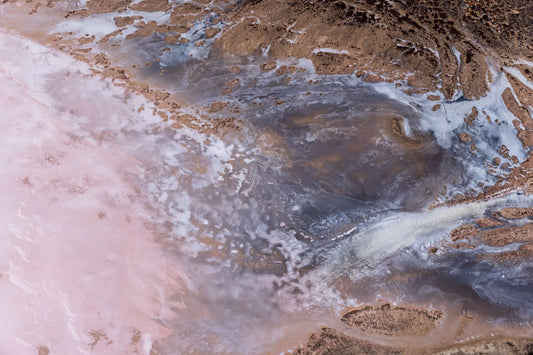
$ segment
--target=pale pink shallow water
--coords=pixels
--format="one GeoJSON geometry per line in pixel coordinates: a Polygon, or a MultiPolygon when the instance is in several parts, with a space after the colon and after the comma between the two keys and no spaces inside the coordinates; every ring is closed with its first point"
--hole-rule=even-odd
{"type": "MultiPolygon", "coordinates": [[[[135,160],[115,148],[105,148],[80,137],[75,126],[68,122],[65,115],[49,107],[40,90],[44,73],[63,59],[40,53],[41,62],[31,60],[41,48],[32,48],[31,43],[13,35],[0,32],[1,48],[10,48],[0,53],[0,220],[0,312],[2,319],[0,326],[0,354],[35,354],[40,346],[47,346],[53,354],[91,353],[104,351],[108,353],[148,353],[154,340],[162,339],[171,333],[157,321],[175,317],[169,307],[180,308],[180,302],[171,303],[168,298],[181,292],[179,282],[182,275],[179,265],[165,258],[150,229],[146,227],[149,215],[125,172],[135,175],[135,160]],[[8,56],[18,52],[20,60],[8,56]]],[[[105,111],[105,106],[93,104],[94,110],[105,111]]]]}

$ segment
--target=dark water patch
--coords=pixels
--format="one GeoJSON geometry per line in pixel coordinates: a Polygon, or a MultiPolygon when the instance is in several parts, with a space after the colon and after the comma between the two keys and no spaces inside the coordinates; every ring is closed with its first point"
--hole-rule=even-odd
{"type": "MultiPolygon", "coordinates": [[[[284,275],[291,269],[287,265],[293,262],[292,268],[304,268],[321,262],[320,252],[335,246],[360,224],[392,210],[415,211],[425,207],[435,200],[445,184],[468,179],[457,159],[435,143],[433,135],[420,129],[421,114],[417,109],[394,100],[349,76],[317,76],[302,62],[277,63],[277,68],[294,66],[293,71],[262,70],[259,64],[267,59],[262,57],[224,59],[214,51],[206,60],[161,61],[142,68],[141,72],[175,94],[185,93],[194,105],[206,108],[216,102],[228,102],[216,116],[236,116],[245,123],[238,136],[238,145],[248,149],[241,158],[232,162],[234,169],[223,176],[225,183],[195,190],[190,213],[209,227],[200,228],[202,237],[213,240],[212,253],[203,255],[230,261],[233,269],[284,275]],[[292,253],[290,249],[294,242],[300,243],[298,252],[292,253]],[[234,183],[237,173],[242,174],[237,187],[234,183]],[[292,259],[301,258],[297,266],[292,259]]],[[[182,58],[184,53],[172,52],[182,58]]]]}
{"type": "MultiPolygon", "coordinates": [[[[346,233],[374,216],[393,210],[415,210],[425,207],[436,198],[443,185],[461,177],[462,171],[456,160],[434,142],[431,134],[421,130],[419,126],[420,115],[415,109],[393,100],[346,76],[315,76],[306,71],[286,72],[278,76],[274,71],[264,72],[248,57],[228,62],[213,60],[207,62],[193,61],[168,68],[159,80],[173,89],[186,91],[197,105],[205,107],[216,101],[227,101],[232,110],[224,109],[216,115],[237,115],[245,124],[238,138],[240,146],[248,147],[244,160],[233,161],[234,169],[223,178],[227,181],[232,180],[237,172],[244,172],[237,190],[229,186],[219,186],[196,191],[192,214],[205,218],[216,237],[225,240],[229,252],[241,255],[239,265],[249,265],[246,255],[252,255],[251,260],[262,254],[265,260],[272,260],[273,248],[282,249],[283,258],[275,258],[276,262],[286,263],[292,257],[289,250],[277,247],[280,238],[290,246],[292,238],[305,244],[307,251],[301,251],[315,261],[322,248],[328,248],[346,237],[346,233]],[[227,82],[239,78],[228,94],[221,96],[220,92],[228,88],[227,82]],[[285,83],[288,75],[294,78],[290,83],[285,83]],[[232,71],[236,64],[240,69],[232,71]]],[[[284,267],[267,268],[266,272],[284,273],[284,267]]],[[[145,72],[161,70],[160,64],[155,64],[145,72]]]]}
{"type": "Polygon", "coordinates": [[[512,322],[533,321],[533,279],[531,275],[533,268],[531,264],[518,262],[513,265],[507,265],[480,259],[483,253],[477,250],[451,252],[443,256],[432,256],[428,258],[417,259],[417,253],[394,257],[389,264],[391,275],[410,275],[401,282],[385,281],[391,286],[395,284],[403,295],[412,301],[421,301],[437,303],[444,301],[449,304],[453,303],[461,305],[463,311],[477,314],[491,319],[512,322]]]}
{"type": "MultiPolygon", "coordinates": [[[[426,145],[412,151],[395,142],[388,126],[394,116],[375,114],[371,112],[360,113],[349,107],[321,105],[318,113],[307,115],[306,110],[285,111],[276,127],[287,143],[289,166],[283,170],[290,183],[349,198],[364,201],[391,200],[396,195],[407,193],[409,189],[420,188],[416,193],[420,197],[433,191],[424,191],[424,186],[417,186],[416,181],[430,176],[431,173],[438,173],[444,154],[435,146],[426,145]]],[[[425,199],[420,198],[419,203],[424,205],[425,199]]],[[[406,208],[414,208],[407,204],[406,208]]]]}
{"type": "MultiPolygon", "coordinates": [[[[434,143],[431,136],[417,129],[417,114],[412,110],[366,88],[346,86],[333,82],[316,85],[310,94],[301,95],[281,105],[272,103],[283,89],[278,88],[273,95],[262,95],[258,109],[252,105],[243,109],[242,115],[248,117],[250,124],[259,136],[257,140],[258,152],[269,169],[263,168],[263,176],[270,176],[282,194],[292,196],[292,200],[303,202],[296,208],[288,209],[286,213],[299,229],[311,234],[324,233],[328,224],[350,226],[349,219],[353,222],[390,209],[415,210],[424,206],[436,197],[449,176],[447,172],[454,171],[460,174],[460,170],[452,157],[434,143]],[[404,124],[410,129],[409,135],[405,133],[404,124]],[[275,156],[277,163],[271,161],[275,156]]],[[[288,88],[284,95],[290,96],[295,88],[288,88]]]]}

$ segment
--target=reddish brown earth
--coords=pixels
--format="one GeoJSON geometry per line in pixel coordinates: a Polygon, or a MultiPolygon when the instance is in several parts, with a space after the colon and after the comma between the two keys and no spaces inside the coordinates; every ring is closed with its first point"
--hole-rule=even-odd
{"type": "Polygon", "coordinates": [[[481,240],[488,245],[493,246],[504,246],[513,243],[517,242],[517,243],[533,241],[533,224],[528,224],[518,227],[503,227],[482,232],[480,236],[481,240]]]}
{"type": "Polygon", "coordinates": [[[296,350],[294,354],[304,355],[319,354],[323,355],[330,354],[400,354],[404,353],[401,348],[396,348],[378,344],[348,336],[333,328],[322,328],[322,329],[311,335],[307,344],[303,347],[296,350]]]}
{"type": "MultiPolygon", "coordinates": [[[[310,1],[300,0],[286,1],[268,0],[237,2],[223,8],[215,2],[202,1],[194,3],[173,4],[165,0],[146,0],[132,4],[131,0],[110,1],[104,0],[90,0],[85,8],[69,11],[63,16],[72,17],[124,11],[128,8],[141,11],[167,11],[171,13],[171,21],[167,24],[159,24],[136,17],[116,17],[117,31],[108,34],[101,42],[105,43],[120,33],[124,26],[133,24],[137,30],[127,38],[147,37],[157,33],[165,37],[167,43],[172,44],[184,40],[181,35],[190,29],[194,21],[208,14],[216,14],[220,17],[213,24],[223,21],[228,24],[222,32],[216,27],[207,28],[206,38],[218,37],[215,41],[215,50],[225,55],[247,55],[260,54],[265,48],[269,48],[269,59],[259,65],[264,69],[285,72],[286,68],[278,67],[276,60],[292,57],[311,59],[318,73],[330,74],[355,73],[369,82],[405,80],[409,94],[440,90],[444,99],[450,99],[459,87],[468,99],[478,98],[487,92],[491,76],[487,64],[487,60],[495,65],[513,65],[509,58],[533,58],[533,50],[528,39],[533,30],[529,20],[533,10],[527,1],[520,0],[493,2],[465,2],[457,0],[395,1],[310,1]],[[460,54],[459,62],[456,57],[454,50],[460,54]]],[[[526,129],[518,134],[524,145],[533,145],[533,124],[524,105],[531,103],[532,91],[508,74],[520,103],[506,92],[504,96],[505,103],[526,129]]],[[[511,172],[510,178],[486,189],[480,196],[458,196],[454,203],[491,196],[503,190],[523,186],[532,175],[531,163],[526,163],[511,172]]],[[[98,53],[80,51],[67,35],[53,39],[57,46],[71,53],[79,59],[93,61],[98,53]]],[[[37,13],[43,9],[56,6],[59,1],[27,0],[3,0],[9,2],[24,3],[27,13],[37,13]]],[[[128,81],[132,76],[125,67],[104,71],[104,75],[128,81]]],[[[533,69],[523,64],[515,64],[525,73],[530,73],[533,69]]],[[[473,125],[477,112],[464,119],[473,125]]],[[[440,96],[428,95],[429,100],[439,100],[440,96]]]]}
{"type": "Polygon", "coordinates": [[[358,329],[364,332],[393,336],[414,335],[425,335],[432,331],[443,314],[441,311],[430,311],[422,310],[400,306],[393,306],[386,303],[377,307],[368,306],[350,311],[344,315],[341,319],[343,323],[350,327],[358,329]]]}
{"type": "Polygon", "coordinates": [[[506,219],[517,219],[522,218],[529,217],[533,216],[533,208],[505,208],[495,213],[497,215],[495,216],[500,216],[506,219]]]}
{"type": "Polygon", "coordinates": [[[462,355],[495,354],[504,354],[529,355],[533,350],[533,344],[530,340],[512,339],[501,338],[487,341],[478,341],[470,342],[460,346],[451,347],[434,351],[433,354],[444,355],[462,355]]]}
{"type": "Polygon", "coordinates": [[[483,217],[476,220],[476,224],[477,224],[482,228],[488,228],[500,226],[504,224],[504,222],[497,220],[493,218],[485,217],[483,217]]]}
{"type": "Polygon", "coordinates": [[[468,237],[477,235],[479,233],[479,229],[472,225],[464,225],[455,229],[450,233],[450,237],[453,242],[454,240],[454,242],[459,240],[468,238],[468,237]]]}
{"type": "Polygon", "coordinates": [[[533,342],[527,340],[504,338],[498,338],[485,341],[474,341],[445,348],[424,348],[423,346],[417,350],[413,350],[412,348],[389,346],[359,339],[352,337],[332,328],[325,327],[310,336],[309,341],[305,346],[296,350],[294,354],[307,355],[367,354],[378,355],[421,354],[444,355],[461,355],[502,354],[525,355],[533,353],[533,342]]]}
{"type": "MultiPolygon", "coordinates": [[[[349,328],[343,329],[339,328],[323,327],[311,335],[307,343],[296,350],[295,354],[425,354],[455,355],[474,354],[515,354],[519,355],[530,354],[533,349],[533,340],[518,337],[514,338],[503,336],[465,340],[472,331],[478,332],[484,327],[483,323],[478,323],[473,315],[465,313],[453,321],[445,322],[450,316],[443,312],[435,310],[430,311],[410,306],[392,306],[386,304],[362,307],[357,310],[365,313],[363,317],[366,328],[357,327],[364,332],[356,336],[349,328]],[[450,345],[439,345],[434,340],[449,337],[448,342],[456,344],[450,345]],[[400,343],[394,339],[403,339],[400,343]],[[389,316],[390,311],[395,315],[389,316]],[[446,333],[443,337],[442,331],[446,333]],[[455,342],[450,340],[456,338],[455,342]],[[371,334],[380,334],[376,336],[371,334]]],[[[347,319],[361,318],[361,314],[350,311],[341,318],[345,324],[347,319]]]]}
{"type": "MultiPolygon", "coordinates": [[[[492,247],[504,247],[514,243],[523,243],[514,251],[505,251],[480,257],[484,259],[500,262],[510,262],[519,263],[533,259],[533,223],[515,226],[510,224],[513,220],[523,218],[530,218],[533,214],[533,208],[519,208],[511,207],[492,212],[495,218],[485,217],[475,220],[478,227],[469,224],[463,225],[453,230],[450,234],[450,239],[455,242],[460,240],[465,239],[471,242],[476,241],[492,247]]],[[[457,243],[453,245],[457,248],[474,247],[474,245],[465,243],[457,243]]]]}

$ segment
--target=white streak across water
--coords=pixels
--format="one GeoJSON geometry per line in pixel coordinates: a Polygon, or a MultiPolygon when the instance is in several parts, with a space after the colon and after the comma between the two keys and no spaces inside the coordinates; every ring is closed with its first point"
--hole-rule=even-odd
{"type": "Polygon", "coordinates": [[[376,216],[376,220],[356,231],[351,236],[336,247],[330,254],[330,262],[324,263],[326,271],[336,273],[347,268],[351,269],[349,273],[356,275],[369,269],[374,269],[386,258],[407,247],[422,247],[428,249],[430,244],[447,238],[451,230],[470,220],[484,216],[485,212],[491,209],[511,206],[516,207],[530,207],[533,203],[533,195],[511,194],[506,196],[494,199],[450,206],[444,206],[421,212],[394,212],[384,216],[376,216]]]}

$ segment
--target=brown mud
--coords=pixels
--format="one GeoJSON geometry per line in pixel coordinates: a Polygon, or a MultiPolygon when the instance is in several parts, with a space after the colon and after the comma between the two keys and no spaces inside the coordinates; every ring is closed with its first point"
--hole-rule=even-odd
{"type": "Polygon", "coordinates": [[[430,355],[462,355],[501,354],[526,355],[533,351],[533,342],[526,340],[503,338],[472,341],[464,344],[451,346],[446,348],[423,348],[416,350],[409,348],[390,346],[370,342],[346,335],[337,330],[330,328],[323,328],[319,331],[312,334],[307,345],[296,350],[295,354],[316,355],[334,355],[338,354],[353,355],[357,354],[388,355],[411,354],[430,355]]]}
{"type": "Polygon", "coordinates": [[[349,328],[340,328],[323,327],[311,335],[307,343],[295,350],[295,354],[428,354],[450,355],[455,354],[512,354],[521,355],[530,354],[533,349],[533,340],[519,337],[497,336],[491,335],[479,337],[473,340],[467,336],[475,329],[479,332],[483,325],[476,320],[475,316],[467,313],[454,317],[441,311],[435,310],[427,310],[410,306],[392,306],[386,303],[381,305],[363,307],[345,314],[342,318],[343,322],[351,327],[354,323],[363,332],[358,335],[354,334],[349,328]],[[434,339],[436,334],[454,345],[443,345],[434,339]],[[375,337],[370,333],[381,334],[375,337]],[[455,318],[451,321],[445,318],[455,318]]]}
{"type": "Polygon", "coordinates": [[[374,307],[368,306],[350,311],[341,318],[342,322],[348,326],[365,332],[390,336],[410,336],[425,335],[432,331],[443,314],[441,311],[429,311],[421,310],[399,306],[394,306],[386,303],[378,307],[374,307]]]}
{"type": "Polygon", "coordinates": [[[332,328],[323,328],[319,331],[312,334],[307,345],[296,350],[295,354],[316,355],[355,354],[390,355],[411,354],[430,355],[462,355],[501,354],[526,355],[533,351],[533,343],[527,340],[504,338],[471,341],[464,344],[451,346],[446,348],[421,348],[417,350],[410,348],[406,348],[384,345],[363,340],[352,337],[332,328]]]}

